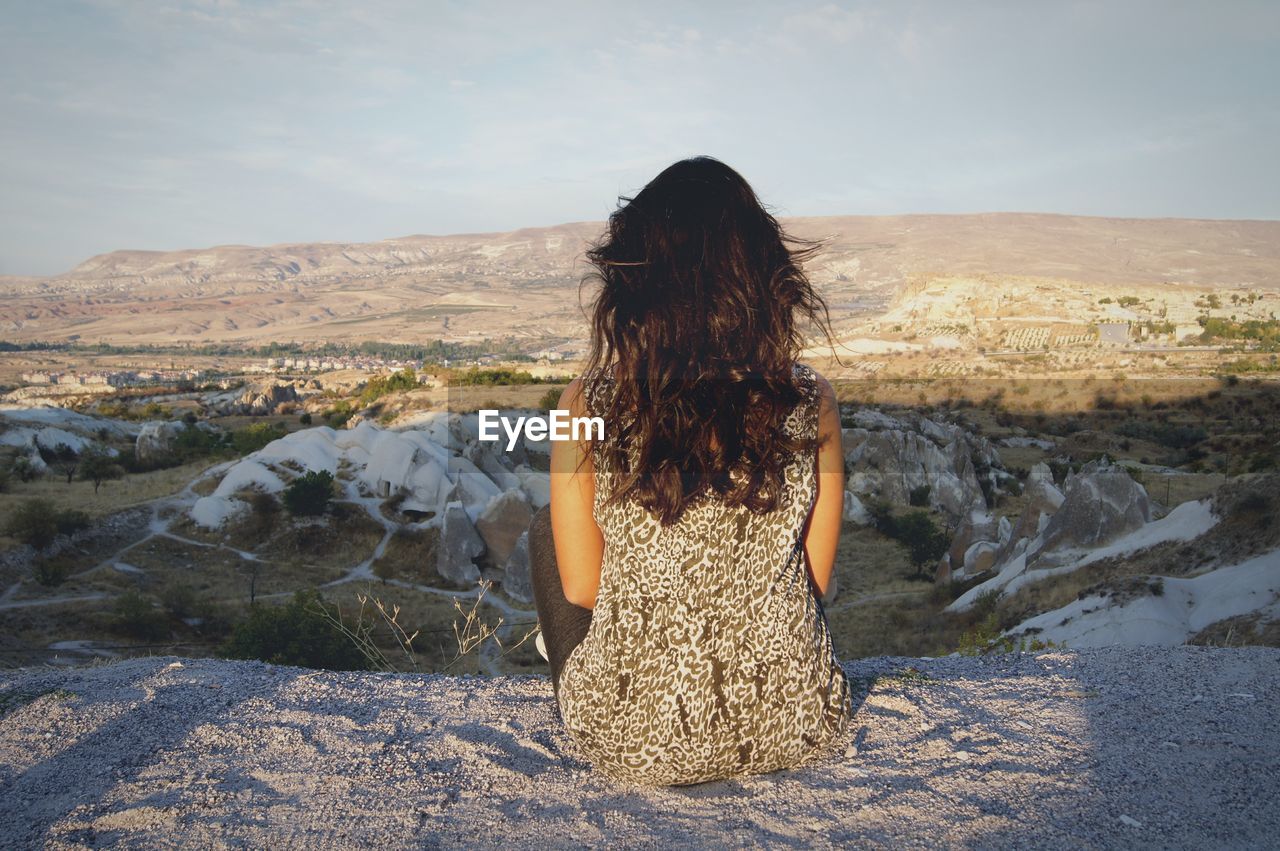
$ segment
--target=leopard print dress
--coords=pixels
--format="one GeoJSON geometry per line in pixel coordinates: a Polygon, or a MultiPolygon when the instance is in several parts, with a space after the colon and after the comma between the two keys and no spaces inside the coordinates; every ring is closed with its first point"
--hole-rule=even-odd
{"type": "MultiPolygon", "coordinates": [[[[599,588],[589,631],[564,664],[557,698],[570,737],[596,768],[619,780],[650,785],[686,784],[793,767],[828,750],[845,733],[852,711],[850,688],[834,652],[824,613],[810,586],[800,537],[817,492],[814,453],[802,453],[786,466],[784,492],[778,508],[762,516],[709,497],[692,503],[678,521],[664,529],[648,511],[631,499],[605,505],[610,474],[602,453],[596,452],[594,515],[606,541],[599,588]]],[[[817,429],[818,391],[813,370],[797,364],[796,375],[807,396],[789,415],[785,426],[793,434],[814,436],[817,429]]],[[[584,380],[588,409],[599,412],[613,379],[597,375],[584,380]]]]}

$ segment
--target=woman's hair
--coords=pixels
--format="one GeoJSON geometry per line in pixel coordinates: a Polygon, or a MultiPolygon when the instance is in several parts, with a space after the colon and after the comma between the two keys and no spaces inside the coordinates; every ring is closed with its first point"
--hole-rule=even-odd
{"type": "Polygon", "coordinates": [[[592,346],[584,374],[612,374],[616,385],[604,411],[593,411],[608,423],[601,450],[619,473],[608,499],[614,501],[633,496],[665,525],[676,521],[692,500],[710,492],[759,514],[778,507],[786,465],[796,452],[812,449],[815,441],[788,435],[782,426],[793,407],[805,397],[792,369],[804,342],[795,320],[803,313],[830,338],[828,310],[800,267],[821,245],[787,236],[742,176],[718,160],[702,156],[675,162],[631,198],[621,198],[601,240],[586,253],[601,287],[593,305],[592,346]]]}

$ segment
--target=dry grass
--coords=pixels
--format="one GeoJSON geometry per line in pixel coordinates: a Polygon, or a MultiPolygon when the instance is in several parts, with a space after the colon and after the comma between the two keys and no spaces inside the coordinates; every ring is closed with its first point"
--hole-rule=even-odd
{"type": "Polygon", "coordinates": [[[921,592],[925,590],[920,582],[906,579],[914,570],[903,546],[870,528],[846,521],[842,525],[841,535],[836,557],[835,572],[838,582],[839,592],[835,605],[839,606],[868,595],[904,592],[921,592]]]}
{"type": "Polygon", "coordinates": [[[1280,619],[1264,621],[1262,615],[1255,613],[1226,619],[1206,627],[1189,640],[1188,644],[1213,647],[1234,647],[1255,646],[1280,647],[1280,619]]]}
{"type": "MultiPolygon", "coordinates": [[[[454,630],[455,623],[462,630],[466,614],[459,612],[458,605],[470,612],[475,596],[460,597],[396,585],[361,583],[346,583],[322,589],[328,603],[341,607],[344,614],[352,614],[360,609],[360,596],[380,600],[388,610],[398,607],[397,621],[407,634],[419,633],[412,643],[420,671],[444,671],[460,674],[483,673],[479,651],[473,647],[459,656],[459,642],[454,630]]],[[[536,618],[532,613],[527,617],[504,617],[500,611],[485,600],[473,608],[475,612],[473,635],[501,627],[499,634],[504,646],[510,647],[528,632],[536,618]]],[[[498,670],[511,673],[545,672],[545,663],[533,648],[532,641],[527,641],[509,653],[494,660],[498,670]]],[[[381,626],[372,634],[377,646],[398,670],[414,670],[403,658],[400,644],[389,629],[381,626]]]]}
{"type": "Polygon", "coordinates": [[[419,530],[400,528],[392,535],[382,556],[374,562],[372,567],[376,576],[445,588],[450,587],[439,575],[436,569],[436,549],[439,539],[439,530],[434,528],[419,530]]]}
{"type": "MultiPolygon", "coordinates": [[[[178,493],[202,471],[213,464],[207,460],[201,460],[175,467],[144,473],[126,475],[122,480],[103,482],[96,495],[92,482],[76,480],[68,484],[64,478],[51,473],[24,483],[14,477],[10,479],[8,491],[0,492],[0,516],[7,516],[28,498],[46,498],[58,508],[72,508],[84,511],[94,519],[131,507],[148,503],[156,499],[178,493]]],[[[12,539],[0,535],[0,548],[14,545],[12,539]]]]}

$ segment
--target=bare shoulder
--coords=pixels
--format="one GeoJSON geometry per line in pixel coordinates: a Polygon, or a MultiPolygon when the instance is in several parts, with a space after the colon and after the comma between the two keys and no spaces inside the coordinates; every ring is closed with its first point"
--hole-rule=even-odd
{"type": "Polygon", "coordinates": [[[816,416],[817,420],[818,438],[823,447],[833,451],[838,450],[841,444],[841,423],[838,402],[834,389],[829,381],[815,370],[813,371],[818,399],[816,416]]]}
{"type": "Polygon", "coordinates": [[[567,384],[561,394],[557,407],[562,410],[568,410],[573,415],[580,415],[586,411],[586,404],[583,377],[579,375],[567,384]]]}
{"type": "Polygon", "coordinates": [[[837,409],[837,398],[833,387],[830,382],[815,369],[810,367],[816,386],[821,406],[824,408],[833,409],[837,409]]]}

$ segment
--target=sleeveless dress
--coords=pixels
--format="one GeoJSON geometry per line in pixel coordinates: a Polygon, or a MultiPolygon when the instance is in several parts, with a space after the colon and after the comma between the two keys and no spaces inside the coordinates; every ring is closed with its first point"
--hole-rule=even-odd
{"type": "MultiPolygon", "coordinates": [[[[587,634],[563,664],[558,695],[561,714],[571,738],[597,769],[619,780],[650,785],[686,784],[788,768],[824,753],[843,736],[853,711],[849,685],[834,653],[824,613],[810,588],[800,536],[816,496],[815,452],[800,453],[786,465],[783,494],[775,511],[759,515],[709,496],[693,502],[677,521],[664,529],[653,515],[630,498],[605,507],[611,475],[602,453],[595,451],[595,516],[605,542],[597,600],[587,634]]],[[[796,376],[807,395],[789,414],[785,426],[792,435],[816,436],[818,391],[813,370],[797,363],[796,376]]],[[[613,378],[597,374],[583,379],[589,411],[600,412],[613,378]]]]}

